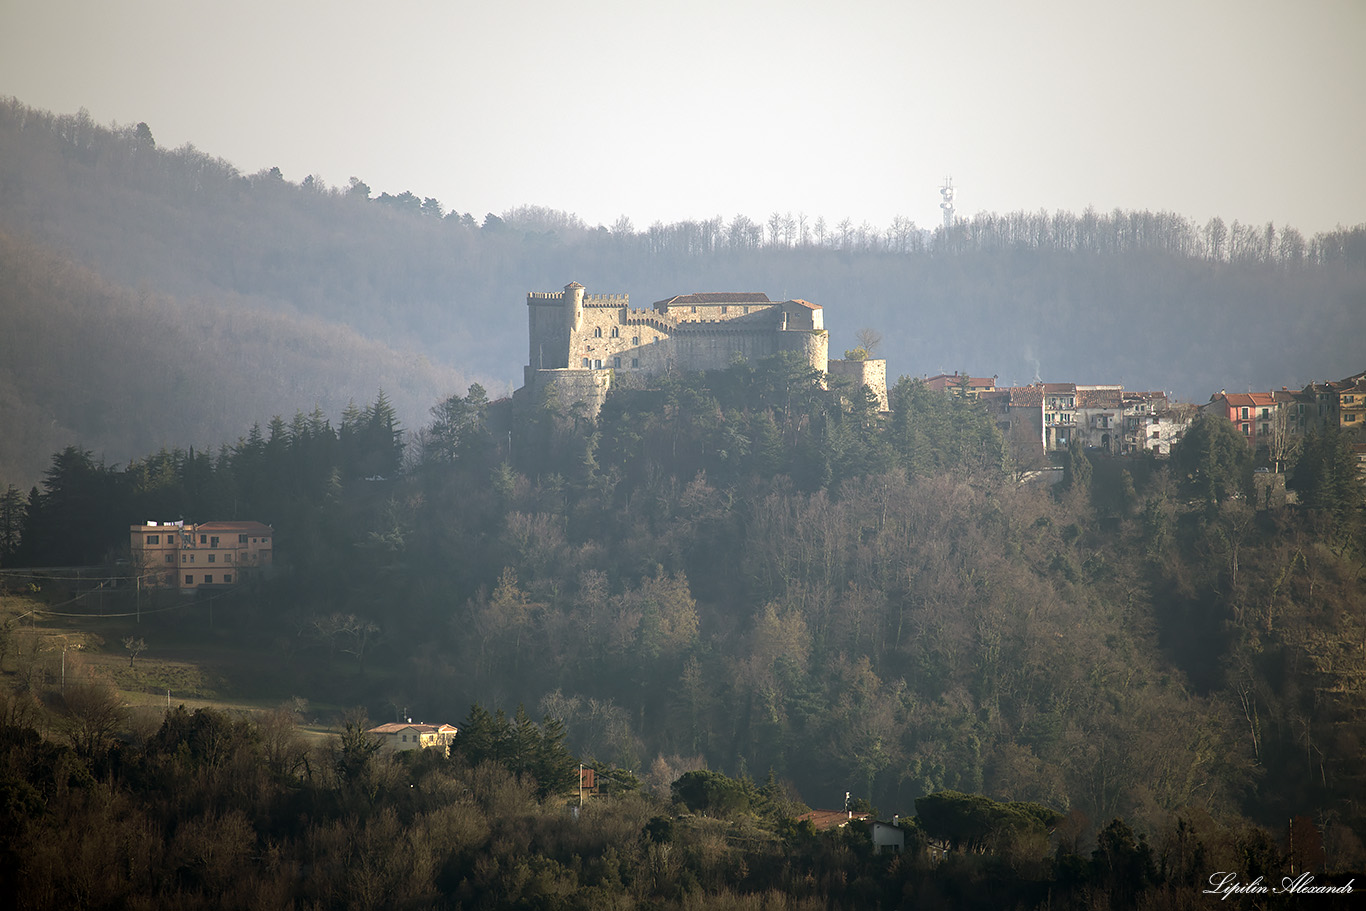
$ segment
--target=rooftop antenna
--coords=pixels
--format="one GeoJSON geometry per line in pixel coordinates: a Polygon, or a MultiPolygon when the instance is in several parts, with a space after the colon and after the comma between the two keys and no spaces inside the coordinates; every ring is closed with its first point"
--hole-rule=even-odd
{"type": "Polygon", "coordinates": [[[946,177],[943,184],[940,189],[942,200],[940,207],[943,212],[944,228],[948,230],[952,226],[954,211],[954,190],[951,177],[946,177]]]}

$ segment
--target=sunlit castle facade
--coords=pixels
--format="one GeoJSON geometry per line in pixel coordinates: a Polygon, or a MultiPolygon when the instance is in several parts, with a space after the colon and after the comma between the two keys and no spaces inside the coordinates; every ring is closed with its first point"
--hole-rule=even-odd
{"type": "Polygon", "coordinates": [[[560,292],[528,293],[529,357],[522,394],[554,387],[565,405],[582,400],[595,414],[615,381],[630,375],[654,376],[670,372],[725,369],[740,358],[753,361],[787,352],[796,354],[822,373],[845,377],[872,388],[885,410],[887,401],[885,360],[830,360],[822,306],[798,299],[776,302],[759,292],[713,292],[682,295],[656,302],[648,309],[633,309],[626,294],[588,295],[584,286],[573,281],[560,292]]]}

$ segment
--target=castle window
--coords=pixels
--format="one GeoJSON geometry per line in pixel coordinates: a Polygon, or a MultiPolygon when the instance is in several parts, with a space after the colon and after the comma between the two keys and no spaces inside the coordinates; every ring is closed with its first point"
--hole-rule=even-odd
{"type": "Polygon", "coordinates": [[[721,308],[721,313],[724,314],[728,313],[728,307],[723,305],[721,308]]]}
{"type": "Polygon", "coordinates": [[[621,368],[621,357],[613,357],[613,368],[621,368]]]}
{"type": "Polygon", "coordinates": [[[639,368],[639,358],[632,358],[631,366],[634,368],[639,368]]]}
{"type": "Polygon", "coordinates": [[[602,369],[602,363],[601,359],[595,359],[593,363],[593,369],[602,369]]]}
{"type": "Polygon", "coordinates": [[[631,342],[632,346],[638,346],[640,343],[640,337],[636,336],[637,337],[632,337],[631,342]]]}
{"type": "Polygon", "coordinates": [[[697,313],[697,307],[695,306],[691,306],[690,311],[693,313],[697,313]]]}
{"type": "Polygon", "coordinates": [[[657,336],[653,338],[652,343],[658,343],[659,339],[659,337],[657,336]]]}
{"type": "Polygon", "coordinates": [[[586,357],[582,359],[582,368],[590,368],[590,360],[586,357]]]}
{"type": "Polygon", "coordinates": [[[601,327],[596,327],[594,330],[594,338],[598,338],[602,337],[602,331],[601,327]]]}
{"type": "Polygon", "coordinates": [[[619,331],[617,327],[612,327],[610,331],[610,337],[615,338],[619,337],[619,331]]]}

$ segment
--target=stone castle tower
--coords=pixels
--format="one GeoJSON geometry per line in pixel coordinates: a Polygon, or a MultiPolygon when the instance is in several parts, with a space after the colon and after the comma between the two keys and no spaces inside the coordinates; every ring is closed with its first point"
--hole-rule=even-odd
{"type": "Polygon", "coordinates": [[[560,292],[528,293],[529,358],[520,395],[535,393],[553,384],[565,405],[582,400],[596,414],[617,375],[653,376],[673,370],[724,369],[738,357],[753,360],[793,351],[822,373],[849,377],[870,386],[886,408],[885,360],[830,361],[822,306],[798,299],[776,302],[759,292],[713,292],[682,295],[656,302],[648,309],[631,308],[628,294],[587,295],[584,286],[573,281],[560,292]]]}

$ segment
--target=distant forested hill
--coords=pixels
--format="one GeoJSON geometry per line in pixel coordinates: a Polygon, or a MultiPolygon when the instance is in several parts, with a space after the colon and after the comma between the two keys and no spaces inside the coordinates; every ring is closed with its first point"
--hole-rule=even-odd
{"type": "MultiPolygon", "coordinates": [[[[524,294],[580,280],[593,292],[628,292],[638,306],[684,291],[730,289],[806,298],[825,305],[833,352],[852,346],[858,328],[879,330],[893,377],[959,369],[1003,381],[1119,382],[1201,401],[1218,389],[1270,388],[1338,377],[1360,369],[1366,338],[1366,227],[1307,238],[1291,227],[1206,224],[1163,212],[979,214],[950,230],[927,231],[899,218],[887,229],[777,213],[759,223],[744,215],[636,229],[625,218],[610,228],[588,226],[575,216],[534,206],[477,217],[414,191],[374,198],[360,178],[332,189],[310,175],[242,174],[229,163],[193,148],[161,149],[147,125],[100,127],[85,114],[55,115],[0,99],[0,229],[12,235],[7,248],[46,251],[122,301],[159,301],[158,332],[124,334],[126,359],[186,365],[193,350],[193,374],[237,375],[250,338],[250,364],[269,364],[274,383],[177,424],[175,437],[236,438],[245,423],[350,398],[367,399],[381,381],[406,423],[415,426],[438,399],[477,379],[496,396],[518,385],[526,356],[524,294]],[[173,327],[184,335],[178,345],[163,334],[173,327]]],[[[135,428],[165,404],[131,397],[108,399],[89,384],[67,383],[41,396],[9,394],[1,417],[14,438],[49,448],[69,439],[56,431],[68,426],[85,444],[121,457],[146,451],[157,442],[135,428]]],[[[33,359],[74,351],[89,368],[112,356],[108,347],[52,332],[30,334],[33,359]]],[[[4,320],[49,309],[50,285],[34,280],[20,302],[11,286],[0,289],[4,320]]],[[[0,388],[22,388],[8,360],[0,366],[0,388]]]]}
{"type": "Polygon", "coordinates": [[[459,387],[458,373],[366,338],[346,325],[312,316],[239,307],[230,295],[172,297],[143,289],[135,291],[109,283],[90,270],[0,230],[0,468],[0,480],[28,488],[49,465],[52,453],[77,443],[114,465],[165,447],[191,445],[214,450],[276,414],[291,415],[300,407],[339,416],[349,402],[367,403],[381,390],[410,414],[422,416],[435,395],[459,387]]]}

